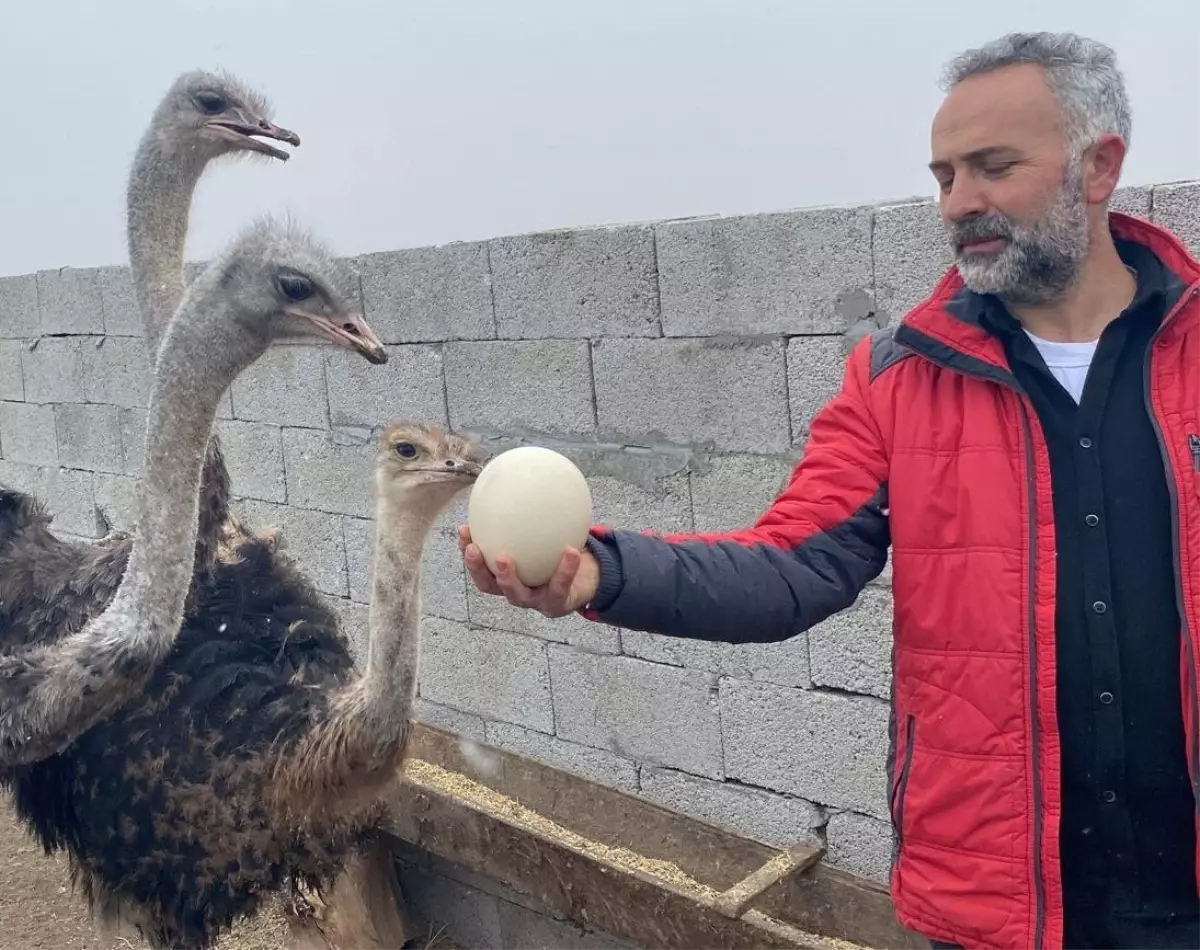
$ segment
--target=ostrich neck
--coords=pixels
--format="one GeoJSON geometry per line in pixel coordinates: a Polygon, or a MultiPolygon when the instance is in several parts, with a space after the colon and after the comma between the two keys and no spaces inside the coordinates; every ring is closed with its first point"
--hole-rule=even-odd
{"type": "MultiPolygon", "coordinates": [[[[142,612],[136,635],[153,639],[169,638],[182,620],[183,606],[193,572],[194,548],[197,536],[198,495],[207,443],[224,389],[236,373],[236,366],[225,372],[175,351],[169,336],[155,372],[155,385],[148,416],[143,475],[137,498],[137,542],[133,547],[125,580],[117,595],[142,612]]],[[[205,341],[215,353],[223,349],[220,340],[205,341]]]]}
{"type": "Polygon", "coordinates": [[[364,682],[369,707],[382,715],[385,721],[400,729],[407,723],[415,693],[419,662],[421,614],[422,554],[436,519],[436,513],[426,512],[417,506],[401,504],[385,496],[378,501],[375,514],[376,535],[372,599],[369,616],[369,647],[364,682]]]}
{"type": "Polygon", "coordinates": [[[183,272],[185,243],[193,194],[204,169],[204,162],[192,154],[166,154],[161,141],[152,128],[143,139],[130,174],[127,197],[128,246],[135,294],[145,328],[148,354],[152,363],[167,323],[182,299],[185,284],[183,272]]]}

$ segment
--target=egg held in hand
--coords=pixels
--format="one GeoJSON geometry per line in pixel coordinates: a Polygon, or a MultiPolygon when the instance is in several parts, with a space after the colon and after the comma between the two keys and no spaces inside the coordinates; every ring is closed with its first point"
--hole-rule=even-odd
{"type": "Polygon", "coordinates": [[[496,572],[496,559],[502,555],[512,560],[521,583],[533,587],[545,584],[553,574],[566,548],[583,549],[592,523],[592,500],[587,480],[575,464],[563,454],[542,447],[522,446],[500,453],[486,464],[473,486],[468,500],[468,525],[473,543],[479,547],[490,570],[496,572]]]}

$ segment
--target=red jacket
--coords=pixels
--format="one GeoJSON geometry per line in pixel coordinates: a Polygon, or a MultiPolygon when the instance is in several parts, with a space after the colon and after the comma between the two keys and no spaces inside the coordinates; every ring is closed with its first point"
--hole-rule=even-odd
{"type": "MultiPolygon", "coordinates": [[[[630,628],[743,642],[785,639],[853,603],[865,584],[882,571],[889,542],[892,548],[894,611],[893,713],[888,766],[896,850],[890,881],[900,922],[934,939],[999,950],[1063,946],[1062,893],[1058,859],[1059,779],[1055,675],[1055,541],[1048,452],[1034,408],[1015,387],[1000,341],[955,313],[962,281],[955,268],[897,325],[860,342],[849,356],[841,391],[814,419],[807,448],[786,489],[752,529],[728,534],[664,538],[597,527],[588,545],[601,562],[601,590],[584,616],[630,628]]],[[[1115,212],[1109,222],[1115,235],[1149,245],[1171,274],[1169,311],[1149,352],[1148,398],[1166,462],[1177,535],[1175,558],[1178,598],[1184,626],[1180,664],[1189,768],[1200,814],[1200,278],[1200,265],[1173,234],[1115,212]]]]}

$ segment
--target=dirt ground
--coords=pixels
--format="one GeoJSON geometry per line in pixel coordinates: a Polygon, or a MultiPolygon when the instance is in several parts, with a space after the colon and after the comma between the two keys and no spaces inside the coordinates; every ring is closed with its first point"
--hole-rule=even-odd
{"type": "MultiPolygon", "coordinates": [[[[0,800],[0,950],[141,950],[146,945],[135,937],[104,940],[90,919],[86,906],[70,889],[64,857],[47,858],[39,847],[15,821],[7,802],[0,800]]],[[[286,927],[279,914],[266,913],[239,926],[219,944],[221,950],[279,950],[286,946],[286,927]]]]}

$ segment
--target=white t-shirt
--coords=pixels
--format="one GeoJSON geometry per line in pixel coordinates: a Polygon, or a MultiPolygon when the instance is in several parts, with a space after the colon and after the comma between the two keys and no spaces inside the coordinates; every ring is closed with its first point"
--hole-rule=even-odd
{"type": "Polygon", "coordinates": [[[1026,335],[1030,338],[1040,353],[1050,372],[1074,399],[1079,404],[1089,367],[1099,340],[1087,342],[1057,342],[1045,340],[1025,330],[1026,335]]]}

